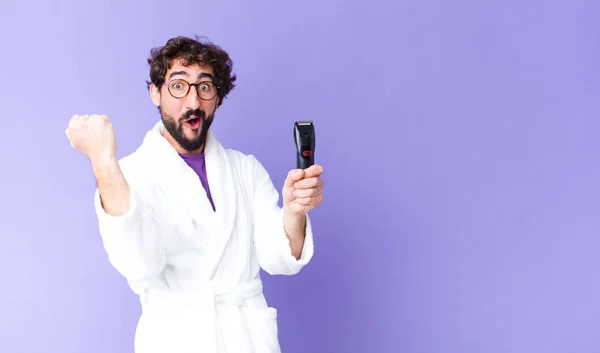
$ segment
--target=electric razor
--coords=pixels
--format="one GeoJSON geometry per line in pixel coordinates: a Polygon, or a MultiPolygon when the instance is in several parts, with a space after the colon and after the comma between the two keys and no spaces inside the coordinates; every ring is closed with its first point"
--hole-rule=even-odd
{"type": "Polygon", "coordinates": [[[294,128],[294,133],[297,155],[297,168],[305,170],[314,164],[315,136],[314,126],[312,121],[296,121],[294,128]]]}

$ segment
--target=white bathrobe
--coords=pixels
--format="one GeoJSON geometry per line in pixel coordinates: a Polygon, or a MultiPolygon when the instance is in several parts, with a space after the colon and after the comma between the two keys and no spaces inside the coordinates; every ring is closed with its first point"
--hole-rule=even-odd
{"type": "Polygon", "coordinates": [[[140,296],[142,311],[136,331],[134,344],[136,353],[267,353],[280,352],[277,323],[277,309],[268,306],[262,292],[262,284],[259,273],[260,267],[270,274],[292,275],[299,272],[313,257],[313,237],[310,219],[307,218],[306,236],[300,260],[293,257],[283,226],[282,210],[278,205],[279,195],[265,169],[253,156],[222,147],[211,131],[207,136],[205,159],[209,185],[216,208],[214,213],[200,179],[159,132],[164,127],[160,121],[147,133],[141,146],[119,162],[131,189],[131,207],[125,215],[114,217],[104,212],[97,189],[94,200],[102,240],[110,262],[121,275],[125,277],[133,291],[140,296]]]}

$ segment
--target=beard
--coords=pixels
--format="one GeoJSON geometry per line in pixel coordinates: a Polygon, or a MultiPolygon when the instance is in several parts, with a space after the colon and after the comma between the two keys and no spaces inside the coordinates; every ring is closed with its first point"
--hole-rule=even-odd
{"type": "Polygon", "coordinates": [[[210,127],[214,119],[214,113],[208,116],[206,114],[203,110],[198,109],[194,110],[190,110],[181,116],[178,120],[162,111],[160,105],[158,108],[160,112],[162,121],[165,128],[177,143],[184,149],[189,152],[196,151],[205,145],[207,134],[210,127]],[[185,120],[186,120],[193,115],[201,120],[200,133],[194,138],[190,139],[185,135],[184,128],[185,120]]]}

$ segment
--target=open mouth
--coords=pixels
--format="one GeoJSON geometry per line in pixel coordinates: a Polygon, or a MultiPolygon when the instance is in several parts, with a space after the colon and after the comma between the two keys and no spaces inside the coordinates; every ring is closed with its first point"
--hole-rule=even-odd
{"type": "Polygon", "coordinates": [[[193,118],[188,120],[184,123],[190,128],[193,129],[197,129],[200,125],[200,118],[193,118]]]}

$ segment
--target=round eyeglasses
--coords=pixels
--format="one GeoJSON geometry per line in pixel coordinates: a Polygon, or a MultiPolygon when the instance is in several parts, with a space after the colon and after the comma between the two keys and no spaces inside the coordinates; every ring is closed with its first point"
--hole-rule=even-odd
{"type": "Polygon", "coordinates": [[[203,100],[212,100],[216,96],[218,91],[218,87],[214,83],[210,81],[204,81],[194,84],[192,84],[182,79],[176,79],[168,82],[168,91],[173,97],[178,99],[186,97],[190,90],[192,86],[196,86],[196,90],[199,97],[203,100]]]}

